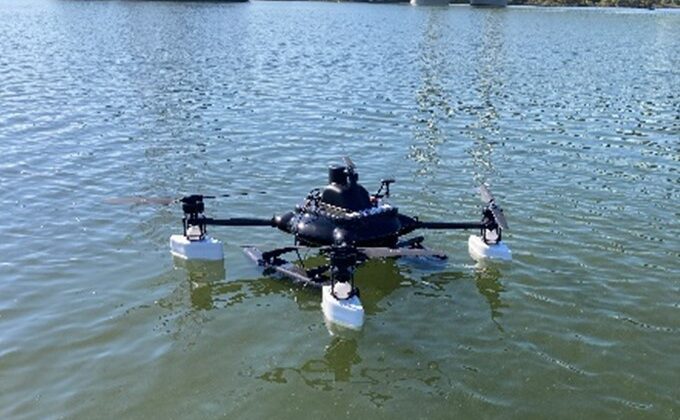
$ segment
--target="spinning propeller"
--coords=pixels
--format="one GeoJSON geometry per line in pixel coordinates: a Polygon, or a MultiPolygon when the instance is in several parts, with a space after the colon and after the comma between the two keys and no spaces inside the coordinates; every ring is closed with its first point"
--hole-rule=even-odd
{"type": "Polygon", "coordinates": [[[266,194],[265,190],[255,193],[242,192],[230,194],[206,195],[195,194],[181,197],[165,197],[143,196],[131,196],[115,197],[104,200],[106,203],[120,205],[162,205],[166,206],[179,203],[186,203],[190,200],[197,201],[195,200],[201,201],[205,199],[212,199],[227,198],[241,196],[245,196],[257,194],[266,194]]]}
{"type": "Polygon", "coordinates": [[[490,211],[495,221],[501,229],[508,230],[509,228],[505,217],[503,211],[496,203],[495,199],[487,187],[483,183],[480,187],[481,198],[482,202],[486,204],[486,208],[490,211]]]}
{"type": "Polygon", "coordinates": [[[345,164],[349,172],[354,172],[356,171],[356,166],[349,156],[345,156],[344,158],[343,156],[343,161],[345,164]]]}

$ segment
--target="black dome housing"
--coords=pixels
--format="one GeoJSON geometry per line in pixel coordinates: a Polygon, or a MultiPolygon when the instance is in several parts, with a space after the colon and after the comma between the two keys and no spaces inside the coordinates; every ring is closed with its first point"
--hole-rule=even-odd
{"type": "Polygon", "coordinates": [[[351,212],[364,210],[371,207],[370,195],[366,189],[358,183],[358,174],[352,171],[348,171],[346,167],[333,165],[329,167],[329,185],[324,188],[321,197],[321,203],[351,212]]]}
{"type": "Polygon", "coordinates": [[[365,188],[358,183],[358,175],[353,166],[330,166],[328,171],[329,185],[321,189],[315,189],[310,192],[306,200],[293,211],[274,218],[274,225],[283,231],[296,235],[296,243],[308,245],[328,245],[353,244],[359,246],[395,246],[400,235],[410,232],[416,221],[408,216],[399,214],[398,209],[381,202],[379,194],[371,196],[365,188]]]}

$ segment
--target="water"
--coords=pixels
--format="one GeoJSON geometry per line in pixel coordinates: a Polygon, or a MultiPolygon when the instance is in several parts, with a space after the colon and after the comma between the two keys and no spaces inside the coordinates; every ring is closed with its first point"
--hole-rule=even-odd
{"type": "Polygon", "coordinates": [[[309,418],[595,417],[676,418],[680,415],[680,247],[677,239],[680,195],[680,14],[670,11],[516,8],[489,10],[457,6],[438,10],[400,5],[254,2],[243,4],[107,1],[11,1],[0,2],[0,237],[0,417],[309,418]],[[112,206],[107,198],[134,195],[173,196],[187,192],[255,194],[208,203],[211,215],[268,217],[293,207],[310,189],[325,183],[325,167],[345,155],[353,156],[370,191],[382,177],[395,176],[393,204],[426,220],[477,220],[479,205],[474,186],[487,181],[504,206],[512,229],[506,236],[516,258],[510,267],[479,269],[466,254],[466,233],[428,233],[427,242],[452,256],[444,266],[415,261],[372,261],[356,273],[367,313],[363,335],[343,338],[330,337],[322,321],[317,293],[261,276],[242,255],[238,244],[256,244],[266,248],[289,243],[290,238],[266,228],[214,229],[225,242],[226,264],[196,272],[173,264],[166,240],[179,229],[177,207],[112,206]]]}

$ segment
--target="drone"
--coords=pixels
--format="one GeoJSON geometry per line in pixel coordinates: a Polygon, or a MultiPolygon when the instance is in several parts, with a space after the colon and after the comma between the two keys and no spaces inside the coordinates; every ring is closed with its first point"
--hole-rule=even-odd
{"type": "Polygon", "coordinates": [[[364,322],[364,311],[360,298],[360,292],[354,281],[354,270],[367,260],[377,258],[418,257],[446,259],[446,254],[424,246],[424,236],[401,238],[418,230],[478,230],[478,234],[469,236],[468,249],[471,257],[478,261],[511,261],[512,253],[502,239],[502,233],[509,228],[504,213],[487,187],[482,185],[480,189],[483,206],[481,222],[429,222],[401,214],[398,208],[387,202],[394,179],[382,179],[376,193],[371,194],[360,184],[357,168],[347,156],[342,165],[330,165],[328,171],[328,186],[312,189],[303,201],[292,210],[268,219],[252,218],[213,218],[205,216],[205,200],[217,197],[206,195],[189,195],[172,201],[182,204],[182,233],[170,236],[170,251],[175,258],[190,261],[219,261],[224,259],[222,242],[208,234],[208,226],[226,226],[273,227],[294,237],[294,245],[263,251],[254,246],[244,246],[243,251],[265,274],[282,276],[306,287],[320,288],[322,292],[322,311],[327,325],[352,330],[361,330],[364,322]],[[314,250],[325,259],[325,263],[318,266],[306,268],[300,252],[314,250]],[[298,261],[285,259],[290,255],[298,261]]]}

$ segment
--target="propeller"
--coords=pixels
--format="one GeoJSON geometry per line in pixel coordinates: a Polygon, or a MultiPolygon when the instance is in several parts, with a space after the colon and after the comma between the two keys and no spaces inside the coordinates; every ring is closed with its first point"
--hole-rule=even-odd
{"type": "MultiPolygon", "coordinates": [[[[109,204],[150,205],[165,205],[165,206],[182,202],[202,201],[204,199],[214,199],[218,197],[213,195],[190,195],[177,198],[167,197],[153,197],[139,196],[117,197],[104,200],[109,204]]],[[[220,195],[219,197],[228,196],[230,195],[220,195]]]]}
{"type": "MultiPolygon", "coordinates": [[[[105,199],[105,202],[109,204],[120,205],[162,205],[166,206],[182,202],[186,202],[192,199],[200,198],[200,200],[207,199],[227,198],[231,197],[252,195],[256,193],[239,192],[241,193],[212,195],[191,195],[179,197],[164,197],[142,196],[130,196],[116,197],[105,199]]],[[[266,194],[266,191],[261,191],[256,194],[266,194]]]]}
{"type": "Polygon", "coordinates": [[[117,197],[104,199],[107,204],[122,205],[165,205],[165,206],[179,202],[177,198],[164,197],[155,197],[133,196],[128,196],[124,197],[117,197]]]}
{"type": "Polygon", "coordinates": [[[344,162],[348,170],[352,172],[355,172],[356,168],[356,166],[349,156],[344,156],[343,158],[343,162],[344,162]]]}
{"type": "Polygon", "coordinates": [[[487,185],[481,184],[479,188],[480,190],[481,198],[482,202],[486,204],[492,201],[494,201],[494,197],[486,186],[487,185]]]}
{"type": "Polygon", "coordinates": [[[500,227],[500,228],[505,230],[509,229],[507,222],[502,209],[496,204],[495,199],[488,188],[483,184],[480,187],[481,200],[487,205],[487,207],[492,214],[496,222],[500,227]]]}

